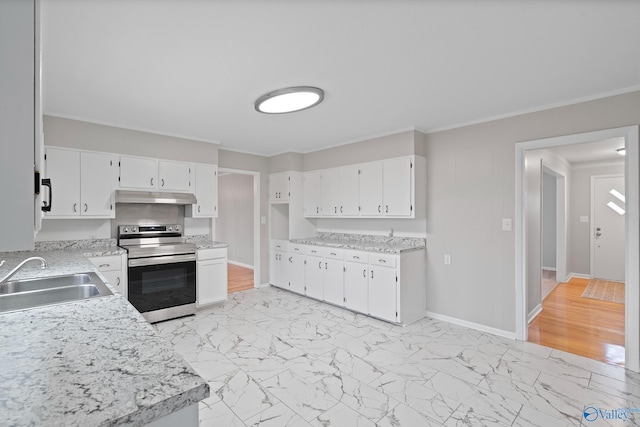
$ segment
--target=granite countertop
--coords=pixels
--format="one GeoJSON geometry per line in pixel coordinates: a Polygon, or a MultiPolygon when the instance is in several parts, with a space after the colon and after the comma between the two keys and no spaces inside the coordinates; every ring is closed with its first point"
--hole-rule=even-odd
{"type": "Polygon", "coordinates": [[[293,244],[304,244],[349,249],[360,250],[374,252],[394,253],[398,254],[411,251],[426,249],[426,239],[422,238],[396,237],[334,233],[319,233],[314,237],[289,240],[293,244]]]}
{"type": "Polygon", "coordinates": [[[191,235],[189,236],[185,236],[184,241],[188,243],[192,243],[196,244],[197,249],[206,249],[225,248],[229,246],[228,243],[211,240],[211,235],[191,235]]]}
{"type": "MultiPolygon", "coordinates": [[[[114,295],[15,312],[0,314],[0,410],[3,425],[91,426],[96,425],[142,425],[198,402],[209,395],[209,386],[170,346],[119,293],[114,295]]],[[[0,258],[8,261],[0,270],[0,278],[28,256],[42,256],[49,262],[49,269],[41,270],[37,262],[30,263],[13,278],[42,277],[96,270],[85,256],[116,255],[123,249],[106,246],[94,250],[86,247],[67,250],[42,250],[0,253],[0,258]]]]}

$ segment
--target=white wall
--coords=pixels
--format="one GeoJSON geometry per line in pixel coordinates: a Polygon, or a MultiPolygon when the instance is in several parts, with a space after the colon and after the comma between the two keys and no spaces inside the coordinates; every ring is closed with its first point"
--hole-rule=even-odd
{"type": "Polygon", "coordinates": [[[253,266],[254,260],[254,208],[253,175],[226,173],[219,173],[218,182],[218,217],[216,221],[216,240],[229,243],[228,258],[230,262],[236,262],[249,266],[253,266]]]}
{"type": "Polygon", "coordinates": [[[500,227],[502,218],[515,218],[515,143],[525,141],[631,125],[640,123],[640,91],[626,94],[450,130],[427,134],[427,302],[429,311],[508,333],[515,333],[515,238],[513,232],[503,232],[500,227]],[[444,266],[443,254],[452,254],[452,265],[444,266]]]}

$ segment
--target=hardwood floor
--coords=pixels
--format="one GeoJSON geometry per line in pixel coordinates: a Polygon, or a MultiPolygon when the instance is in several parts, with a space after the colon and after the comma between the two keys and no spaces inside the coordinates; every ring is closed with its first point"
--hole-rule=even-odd
{"type": "Polygon", "coordinates": [[[529,341],[553,348],[584,356],[593,359],[617,365],[624,366],[625,353],[624,344],[624,304],[596,300],[580,297],[590,280],[573,278],[567,283],[560,283],[543,302],[543,310],[533,322],[529,325],[528,332],[529,341]]]}
{"type": "Polygon", "coordinates": [[[228,292],[230,293],[242,291],[254,288],[254,270],[247,268],[228,263],[228,292]]]}

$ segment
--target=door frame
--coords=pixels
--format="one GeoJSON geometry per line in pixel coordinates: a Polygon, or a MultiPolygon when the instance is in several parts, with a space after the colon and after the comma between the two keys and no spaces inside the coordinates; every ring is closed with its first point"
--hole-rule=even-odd
{"type": "MultiPolygon", "coordinates": [[[[595,193],[594,189],[595,179],[600,178],[607,178],[624,177],[624,175],[618,174],[610,174],[606,175],[594,175],[590,177],[590,218],[592,222],[595,217],[595,193]]],[[[593,223],[590,222],[590,273],[589,271],[590,278],[595,278],[595,239],[593,227],[593,223]]]]}
{"type": "MultiPolygon", "coordinates": [[[[557,171],[543,160],[542,165],[544,171],[555,178],[556,188],[556,210],[555,214],[556,222],[556,238],[555,242],[556,252],[556,281],[565,281],[568,275],[567,268],[567,229],[566,214],[567,210],[566,191],[567,176],[563,173],[557,171]]],[[[540,230],[543,231],[543,223],[540,230]]]]}
{"type": "Polygon", "coordinates": [[[223,173],[227,173],[253,176],[253,235],[254,243],[253,252],[254,288],[259,288],[261,283],[260,278],[261,255],[260,248],[260,184],[260,172],[256,171],[244,170],[223,167],[218,169],[218,174],[223,173]]]}
{"type": "Polygon", "coordinates": [[[639,143],[640,127],[636,125],[611,129],[519,142],[515,144],[515,162],[516,166],[515,183],[516,198],[515,245],[516,256],[515,275],[515,305],[516,339],[526,341],[528,332],[527,315],[527,258],[526,245],[527,241],[526,226],[525,151],[580,143],[600,141],[620,137],[624,138],[626,151],[625,162],[625,186],[627,202],[627,215],[625,219],[626,236],[625,247],[625,368],[640,373],[640,270],[639,266],[640,254],[640,206],[639,143]]]}

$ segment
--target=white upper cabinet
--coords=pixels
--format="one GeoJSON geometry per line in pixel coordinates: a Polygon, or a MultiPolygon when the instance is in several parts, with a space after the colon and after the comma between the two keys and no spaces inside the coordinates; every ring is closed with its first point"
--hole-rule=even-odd
{"type": "Polygon", "coordinates": [[[191,163],[181,162],[177,162],[140,157],[128,156],[120,156],[119,166],[120,170],[119,179],[119,187],[123,189],[154,190],[173,192],[193,192],[192,167],[191,163]]]}
{"type": "Polygon", "coordinates": [[[339,169],[329,169],[322,171],[321,187],[322,209],[322,216],[339,216],[340,192],[340,173],[339,169]]]}
{"type": "Polygon", "coordinates": [[[114,156],[104,153],[83,152],[75,150],[47,147],[45,159],[46,171],[46,177],[51,180],[52,190],[52,196],[51,211],[46,213],[46,217],[70,217],[83,216],[99,218],[111,218],[115,216],[112,184],[113,178],[114,156]]]}
{"type": "Polygon", "coordinates": [[[217,204],[217,166],[206,164],[194,164],[195,174],[195,193],[197,204],[187,207],[192,217],[218,217],[217,204]]]}
{"type": "Polygon", "coordinates": [[[351,217],[387,217],[400,218],[405,217],[414,218],[415,183],[414,156],[397,158],[317,171],[306,172],[304,186],[305,198],[304,217],[330,217],[334,216],[351,217]]]}
{"type": "Polygon", "coordinates": [[[304,174],[304,213],[305,217],[315,217],[321,215],[321,180],[322,176],[320,171],[312,171],[304,174]]]}
{"type": "Polygon", "coordinates": [[[112,183],[112,179],[114,166],[114,156],[108,154],[83,152],[81,154],[81,171],[80,175],[81,201],[81,215],[85,216],[104,217],[115,217],[112,183]]]}
{"type": "Polygon", "coordinates": [[[170,191],[187,192],[192,191],[192,184],[191,176],[192,168],[190,164],[181,162],[175,162],[160,160],[158,162],[158,189],[164,191],[170,191]]]}
{"type": "Polygon", "coordinates": [[[269,200],[271,203],[288,202],[290,193],[290,177],[289,173],[285,172],[283,173],[275,173],[269,175],[269,200]]]}
{"type": "Polygon", "coordinates": [[[158,168],[156,159],[126,156],[121,156],[119,163],[120,171],[119,182],[120,188],[154,190],[158,188],[157,169],[158,168]]]}
{"type": "Polygon", "coordinates": [[[412,158],[407,157],[392,159],[383,161],[383,183],[384,213],[388,216],[399,216],[408,217],[413,215],[413,186],[412,171],[413,165],[412,158]]]}
{"type": "Polygon", "coordinates": [[[339,168],[338,167],[339,175],[338,189],[339,201],[338,214],[344,216],[357,216],[359,213],[359,184],[358,165],[351,165],[339,168]]]}
{"type": "Polygon", "coordinates": [[[359,165],[360,174],[359,175],[359,191],[360,213],[363,216],[383,216],[383,169],[382,162],[372,162],[359,165]]]}

